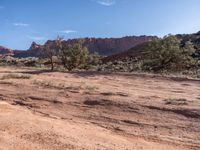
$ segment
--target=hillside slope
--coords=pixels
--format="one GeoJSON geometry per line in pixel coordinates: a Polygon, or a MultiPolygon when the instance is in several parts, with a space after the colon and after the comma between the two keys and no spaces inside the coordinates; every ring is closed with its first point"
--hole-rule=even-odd
{"type": "MultiPolygon", "coordinates": [[[[131,48],[155,38],[154,36],[128,36],[130,37],[116,38],[91,38],[75,39],[64,41],[63,42],[65,46],[67,46],[74,43],[81,41],[79,40],[83,41],[83,46],[88,48],[89,52],[92,53],[97,52],[98,54],[106,56],[116,54],[127,50],[131,48]]],[[[42,52],[43,45],[39,45],[35,43],[33,43],[30,48],[26,51],[20,51],[18,50],[14,51],[15,57],[37,57],[41,56],[42,52]]],[[[45,45],[55,45],[55,41],[52,41],[50,40],[46,42],[45,45]]]]}
{"type": "MultiPolygon", "coordinates": [[[[129,58],[142,57],[147,49],[148,42],[144,42],[144,43],[138,45],[126,51],[118,53],[118,54],[111,55],[104,58],[103,61],[105,62],[109,61],[122,60],[129,58]]],[[[190,34],[180,34],[176,35],[178,39],[180,39],[182,44],[186,43],[187,41],[191,41],[194,45],[196,49],[196,53],[197,57],[200,57],[200,32],[196,32],[198,33],[190,34]]]]}
{"type": "MultiPolygon", "coordinates": [[[[81,40],[83,42],[83,46],[87,47],[89,51],[89,52],[93,53],[96,52],[104,56],[111,56],[105,59],[108,59],[106,60],[117,58],[122,58],[129,55],[132,57],[134,55],[139,55],[139,54],[145,46],[143,45],[149,41],[155,38],[158,38],[155,36],[126,36],[128,37],[116,38],[91,38],[73,39],[65,41],[63,41],[64,45],[67,46],[74,43],[78,42],[81,40]]],[[[0,46],[0,54],[14,54],[14,57],[40,57],[42,54],[42,50],[44,45],[40,45],[33,42],[29,49],[25,51],[19,50],[15,50],[13,51],[7,48],[0,46]]],[[[200,58],[200,32],[196,32],[198,33],[190,34],[181,34],[175,35],[182,41],[183,45],[186,41],[191,41],[195,46],[197,50],[197,54],[200,58]]],[[[53,40],[49,40],[44,44],[47,45],[55,45],[55,41],[53,40]]]]}
{"type": "Polygon", "coordinates": [[[1,46],[0,47],[0,55],[13,55],[13,51],[11,49],[1,46]]]}
{"type": "Polygon", "coordinates": [[[145,42],[145,43],[138,45],[128,50],[127,51],[112,55],[108,56],[104,58],[103,57],[103,62],[113,61],[118,60],[124,60],[128,58],[134,58],[143,56],[145,52],[146,48],[148,44],[148,42],[145,42]]]}

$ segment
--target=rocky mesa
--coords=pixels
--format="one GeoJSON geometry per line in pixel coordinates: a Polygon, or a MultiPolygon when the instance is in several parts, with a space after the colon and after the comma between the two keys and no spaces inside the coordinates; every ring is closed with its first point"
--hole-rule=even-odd
{"type": "MultiPolygon", "coordinates": [[[[96,52],[101,55],[106,56],[116,54],[127,50],[138,45],[146,42],[156,37],[152,36],[126,36],[128,37],[118,38],[85,38],[75,39],[71,39],[64,41],[63,41],[66,46],[77,42],[82,41],[83,42],[83,46],[88,48],[89,52],[92,53],[96,52]]],[[[41,56],[42,52],[42,49],[44,45],[53,45],[55,44],[55,40],[49,40],[43,45],[39,45],[34,42],[32,44],[30,48],[26,51],[15,50],[14,52],[14,56],[17,57],[37,57],[41,56]]]]}
{"type": "Polygon", "coordinates": [[[13,51],[11,49],[1,46],[0,47],[0,56],[11,55],[13,55],[13,51]]]}

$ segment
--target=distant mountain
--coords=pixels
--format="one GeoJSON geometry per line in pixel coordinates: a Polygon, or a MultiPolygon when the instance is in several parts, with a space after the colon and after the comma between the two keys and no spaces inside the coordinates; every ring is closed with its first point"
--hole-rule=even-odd
{"type": "Polygon", "coordinates": [[[13,55],[13,51],[11,49],[1,46],[0,47],[0,54],[1,56],[6,55],[13,55]]]}
{"type": "MultiPolygon", "coordinates": [[[[142,50],[143,52],[146,43],[151,40],[158,37],[154,36],[126,36],[128,37],[116,38],[91,38],[73,39],[65,41],[62,43],[66,46],[80,41],[81,40],[84,46],[88,48],[89,52],[93,53],[96,52],[104,56],[109,56],[104,60],[109,60],[119,58],[117,59],[122,59],[128,56],[133,57],[136,55],[142,55],[142,50]]],[[[47,45],[51,47],[56,45],[55,44],[55,40],[49,40],[43,45],[40,45],[33,42],[29,49],[25,51],[17,50],[13,50],[13,51],[7,48],[0,46],[0,55],[10,54],[14,54],[14,57],[39,57],[43,54],[42,53],[44,45],[47,45]]],[[[175,35],[182,41],[183,45],[186,41],[191,41],[195,46],[197,50],[197,54],[200,58],[200,32],[196,32],[198,33],[190,34],[181,34],[175,35]]]]}
{"type": "MultiPolygon", "coordinates": [[[[64,41],[63,42],[64,45],[66,46],[79,41],[83,41],[83,46],[88,48],[89,52],[92,53],[96,52],[100,54],[101,55],[106,56],[116,54],[127,50],[131,48],[155,38],[154,36],[127,36],[129,37],[117,38],[91,38],[75,39],[64,41]]],[[[17,57],[37,57],[41,56],[42,52],[42,49],[44,45],[39,45],[34,42],[33,42],[31,46],[27,51],[23,51],[15,50],[14,52],[14,56],[17,57]]],[[[45,45],[55,45],[55,41],[50,41],[50,40],[46,42],[45,45]]]]}
{"type": "Polygon", "coordinates": [[[12,51],[14,52],[14,57],[24,58],[27,57],[40,57],[42,54],[43,45],[35,44],[37,43],[33,42],[28,50],[16,50],[12,51]]]}
{"type": "Polygon", "coordinates": [[[103,57],[103,62],[106,62],[118,60],[124,60],[128,58],[134,58],[138,57],[143,56],[144,52],[145,53],[147,45],[148,45],[148,42],[144,42],[146,43],[143,43],[132,48],[126,51],[116,54],[108,56],[104,58],[103,57]]]}
{"type": "MultiPolygon", "coordinates": [[[[146,48],[148,44],[148,42],[144,42],[144,43],[138,45],[129,49],[129,50],[122,52],[120,52],[120,53],[108,56],[103,59],[104,62],[119,60],[124,60],[128,58],[134,58],[143,56],[146,50],[146,48]]],[[[180,34],[176,35],[178,39],[180,39],[182,44],[186,43],[187,41],[191,41],[194,45],[196,49],[196,54],[197,54],[196,56],[200,58],[200,30],[199,32],[192,34],[180,34]]]]}

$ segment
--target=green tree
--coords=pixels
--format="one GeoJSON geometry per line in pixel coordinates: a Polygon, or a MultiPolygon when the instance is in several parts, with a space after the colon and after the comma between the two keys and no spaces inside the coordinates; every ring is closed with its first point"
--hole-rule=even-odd
{"type": "Polygon", "coordinates": [[[194,65],[195,61],[193,57],[192,58],[192,54],[194,54],[195,50],[194,46],[191,42],[187,42],[183,45],[181,45],[181,41],[176,38],[178,37],[170,35],[168,36],[167,36],[162,39],[155,39],[149,43],[146,56],[144,57],[143,62],[142,68],[145,70],[154,71],[160,71],[167,70],[176,71],[188,68],[193,65],[194,65]]]}
{"type": "MultiPolygon", "coordinates": [[[[86,65],[88,61],[89,53],[87,49],[87,48],[84,47],[83,48],[81,43],[77,43],[70,45],[66,47],[62,46],[60,46],[60,55],[59,53],[61,61],[64,67],[70,71],[76,68],[82,68],[86,66],[84,65],[86,65]]],[[[60,45],[62,45],[61,43],[60,45]]]]}
{"type": "Polygon", "coordinates": [[[98,65],[100,62],[101,56],[96,52],[94,53],[89,55],[89,57],[88,64],[91,65],[98,65]]]}

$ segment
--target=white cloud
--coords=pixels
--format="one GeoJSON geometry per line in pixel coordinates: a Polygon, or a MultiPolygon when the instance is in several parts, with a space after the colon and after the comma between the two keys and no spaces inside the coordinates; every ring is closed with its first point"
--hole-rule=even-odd
{"type": "Polygon", "coordinates": [[[18,26],[25,27],[29,26],[29,24],[23,23],[13,23],[14,26],[18,26]]]}
{"type": "Polygon", "coordinates": [[[115,0],[98,0],[97,3],[102,5],[105,6],[111,6],[117,3],[116,2],[115,0]]]}
{"type": "Polygon", "coordinates": [[[29,36],[28,34],[27,38],[28,38],[35,41],[42,41],[46,39],[45,37],[39,36],[29,36]]]}
{"type": "Polygon", "coordinates": [[[77,31],[73,30],[62,30],[64,31],[59,31],[59,33],[69,34],[72,33],[77,33],[77,31]]]}

